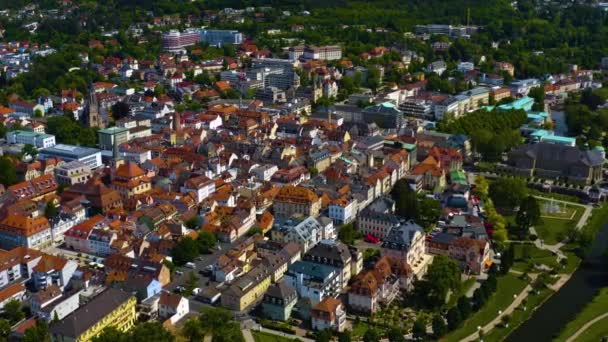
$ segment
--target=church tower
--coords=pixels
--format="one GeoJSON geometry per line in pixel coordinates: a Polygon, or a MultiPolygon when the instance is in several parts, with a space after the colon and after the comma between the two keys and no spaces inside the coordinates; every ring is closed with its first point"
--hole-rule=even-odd
{"type": "Polygon", "coordinates": [[[99,110],[99,106],[93,85],[91,82],[89,89],[89,95],[87,107],[86,114],[85,118],[87,127],[94,128],[104,128],[104,126],[100,116],[99,110]]]}

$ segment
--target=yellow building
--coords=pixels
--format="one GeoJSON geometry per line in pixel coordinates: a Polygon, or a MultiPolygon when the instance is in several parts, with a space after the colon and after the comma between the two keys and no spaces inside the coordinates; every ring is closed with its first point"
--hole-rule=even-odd
{"type": "Polygon", "coordinates": [[[272,273],[265,267],[261,266],[254,269],[245,275],[237,279],[227,290],[222,293],[221,302],[224,307],[231,310],[242,311],[250,307],[257,302],[262,299],[265,292],[271,284],[271,277],[272,273]]]}
{"type": "Polygon", "coordinates": [[[90,341],[95,337],[101,333],[104,328],[109,327],[114,327],[120,331],[126,332],[133,327],[136,321],[136,298],[131,294],[114,288],[110,288],[95,297],[89,302],[72,313],[60,321],[52,324],[49,329],[52,342],[85,342],[90,341]]]}
{"type": "Polygon", "coordinates": [[[136,164],[132,162],[128,162],[121,165],[117,168],[111,185],[113,189],[119,192],[124,200],[135,196],[149,192],[152,188],[150,179],[145,174],[143,170],[136,164]]]}
{"type": "Polygon", "coordinates": [[[273,207],[275,215],[278,217],[290,217],[295,214],[317,217],[321,207],[321,199],[311,190],[304,187],[287,185],[282,188],[274,199],[274,203],[273,207]]]}

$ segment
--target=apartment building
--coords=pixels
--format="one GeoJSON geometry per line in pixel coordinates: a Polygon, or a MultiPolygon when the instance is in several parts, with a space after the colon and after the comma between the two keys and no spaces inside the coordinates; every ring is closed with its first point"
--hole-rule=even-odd
{"type": "Polygon", "coordinates": [[[321,205],[321,199],[310,189],[298,186],[285,185],[279,192],[275,198],[273,206],[275,216],[285,218],[297,214],[316,217],[319,213],[321,205]]]}
{"type": "Polygon", "coordinates": [[[6,137],[8,144],[29,144],[34,146],[39,149],[51,147],[56,144],[56,140],[54,135],[47,134],[43,133],[38,133],[30,131],[16,130],[7,132],[6,137]]]}
{"type": "Polygon", "coordinates": [[[90,167],[86,164],[80,161],[73,161],[68,163],[65,163],[55,168],[54,173],[58,183],[71,186],[77,183],[83,183],[90,179],[92,174],[90,167]]]}

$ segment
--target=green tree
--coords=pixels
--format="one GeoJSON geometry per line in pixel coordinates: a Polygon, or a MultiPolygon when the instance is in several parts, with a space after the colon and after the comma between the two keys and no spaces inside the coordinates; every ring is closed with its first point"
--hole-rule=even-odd
{"type": "Polygon", "coordinates": [[[24,336],[22,341],[27,342],[50,342],[50,336],[48,332],[48,324],[43,320],[37,320],[35,325],[25,330],[24,336]]]}
{"type": "Polygon", "coordinates": [[[527,232],[530,227],[536,224],[540,221],[541,215],[540,207],[535,197],[531,196],[527,196],[522,200],[520,204],[519,209],[516,215],[516,222],[523,231],[527,232]]]}
{"type": "Polygon", "coordinates": [[[511,178],[503,177],[498,179],[490,185],[490,196],[493,202],[497,207],[508,208],[513,208],[521,203],[526,196],[528,192],[525,182],[521,179],[517,178],[511,178]]]}
{"type": "Polygon", "coordinates": [[[376,92],[376,90],[380,87],[381,81],[381,75],[380,70],[376,67],[369,67],[367,70],[367,86],[372,89],[372,91],[376,92]]]}
{"type": "Polygon", "coordinates": [[[91,339],[92,342],[128,342],[128,336],[116,328],[111,326],[112,327],[107,327],[102,330],[100,334],[96,336],[91,339]]]}
{"type": "Polygon", "coordinates": [[[534,99],[534,103],[532,109],[532,110],[537,111],[544,111],[545,91],[543,86],[542,85],[540,86],[531,88],[529,92],[528,96],[534,99]]]}
{"type": "Polygon", "coordinates": [[[332,333],[331,331],[326,329],[327,330],[324,330],[317,332],[315,338],[315,342],[330,342],[332,337],[332,333]]]}
{"type": "Polygon", "coordinates": [[[45,209],[44,214],[47,219],[50,219],[56,217],[59,213],[59,211],[57,207],[54,203],[53,201],[47,201],[45,209]]]}
{"type": "Polygon", "coordinates": [[[195,342],[203,340],[204,333],[200,323],[197,317],[192,317],[185,322],[182,331],[185,337],[191,342],[195,342]]]}
{"type": "Polygon", "coordinates": [[[25,144],[23,148],[22,149],[22,153],[24,156],[28,156],[34,159],[36,158],[39,152],[37,148],[34,145],[30,144],[25,144]]]}
{"type": "Polygon", "coordinates": [[[463,319],[467,319],[471,314],[472,312],[472,308],[469,300],[466,296],[462,296],[458,299],[457,306],[463,319]]]}
{"type": "Polygon", "coordinates": [[[17,171],[15,165],[10,157],[6,156],[0,156],[0,183],[4,185],[4,186],[8,186],[14,184],[18,182],[17,171]]]}
{"type": "Polygon", "coordinates": [[[118,120],[123,118],[129,116],[130,112],[130,108],[128,104],[124,102],[120,101],[112,105],[111,109],[112,117],[114,120],[118,120]]]}
{"type": "Polygon", "coordinates": [[[459,327],[462,322],[462,318],[460,312],[457,307],[452,307],[452,308],[448,310],[447,315],[448,328],[450,331],[454,330],[459,327]]]}
{"type": "Polygon", "coordinates": [[[200,254],[197,242],[190,237],[186,237],[177,242],[172,249],[173,262],[179,266],[184,265],[184,264],[193,260],[200,254]]]}
{"type": "Polygon", "coordinates": [[[414,323],[413,325],[412,332],[414,338],[417,339],[422,339],[426,337],[426,324],[425,320],[421,317],[418,317],[414,323]]]}
{"type": "Polygon", "coordinates": [[[346,330],[338,334],[338,342],[351,342],[352,340],[352,335],[350,330],[346,330]]]}
{"type": "Polygon", "coordinates": [[[410,219],[417,220],[420,216],[420,211],[418,197],[416,193],[410,186],[407,180],[400,180],[396,182],[396,183],[391,192],[392,197],[395,201],[395,211],[397,215],[410,219]]]}
{"type": "Polygon", "coordinates": [[[200,231],[197,240],[199,253],[210,253],[213,248],[217,245],[217,239],[216,235],[210,232],[202,231],[200,231]]]}
{"type": "Polygon", "coordinates": [[[363,342],[379,342],[380,340],[380,336],[376,329],[372,328],[374,327],[369,327],[365,333],[364,334],[363,338],[363,342]]]}
{"type": "Polygon", "coordinates": [[[419,216],[417,222],[429,232],[435,225],[441,214],[442,207],[440,201],[424,196],[418,199],[420,204],[418,205],[419,211],[419,216]]]}
{"type": "Polygon", "coordinates": [[[388,336],[389,342],[404,342],[406,341],[402,330],[395,327],[392,327],[388,332],[388,336]]]}
{"type": "Polygon", "coordinates": [[[184,224],[188,229],[190,229],[194,230],[198,228],[200,224],[200,221],[198,216],[195,216],[185,221],[184,224]]]}
{"type": "Polygon", "coordinates": [[[17,300],[12,299],[4,305],[4,309],[5,315],[11,324],[12,325],[13,325],[22,320],[25,316],[23,311],[22,310],[21,303],[17,300]]]}
{"type": "Polygon", "coordinates": [[[0,340],[6,341],[8,338],[11,332],[11,324],[5,319],[0,319],[0,340]]]}
{"type": "Polygon", "coordinates": [[[432,327],[434,336],[438,339],[444,336],[447,332],[447,327],[445,322],[442,316],[440,315],[435,315],[433,318],[432,323],[432,327]]]}
{"type": "Polygon", "coordinates": [[[129,336],[129,341],[138,342],[145,342],[156,341],[171,342],[175,341],[175,337],[167,330],[163,326],[160,322],[156,321],[147,322],[138,324],[130,331],[129,336]]]}
{"type": "Polygon", "coordinates": [[[339,228],[338,233],[338,239],[342,242],[348,245],[350,245],[354,244],[355,240],[359,238],[360,238],[360,232],[356,229],[352,223],[351,223],[343,225],[339,228]]]}

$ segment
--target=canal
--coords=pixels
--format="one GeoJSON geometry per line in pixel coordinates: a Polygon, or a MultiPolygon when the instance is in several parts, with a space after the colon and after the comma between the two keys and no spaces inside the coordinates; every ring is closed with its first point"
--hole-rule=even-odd
{"type": "Polygon", "coordinates": [[[562,328],[578,314],[597,294],[602,287],[608,286],[608,259],[604,256],[608,243],[608,225],[605,225],[597,235],[590,254],[575,272],[567,283],[535,312],[530,319],[525,322],[508,337],[506,341],[550,341],[559,334],[562,328]]]}

